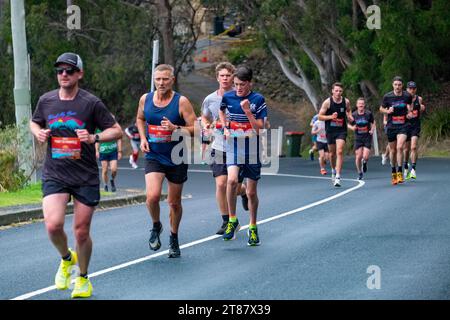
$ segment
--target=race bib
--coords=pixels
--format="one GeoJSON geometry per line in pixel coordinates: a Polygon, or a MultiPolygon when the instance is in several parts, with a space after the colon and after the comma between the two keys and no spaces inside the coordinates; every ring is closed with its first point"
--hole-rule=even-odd
{"type": "Polygon", "coordinates": [[[365,127],[357,127],[358,134],[359,133],[367,133],[369,131],[368,126],[363,126],[365,127]]]}
{"type": "Polygon", "coordinates": [[[171,142],[172,131],[166,129],[161,126],[155,125],[148,125],[148,142],[153,143],[164,143],[171,142]]]}
{"type": "Polygon", "coordinates": [[[330,125],[330,126],[335,127],[343,127],[344,123],[344,119],[340,119],[338,118],[336,119],[332,119],[330,125]]]}
{"type": "Polygon", "coordinates": [[[392,119],[392,124],[398,125],[401,124],[405,124],[405,117],[404,115],[402,116],[393,116],[392,119]]]}
{"type": "Polygon", "coordinates": [[[233,137],[240,138],[244,138],[253,136],[253,129],[250,123],[249,122],[243,123],[231,121],[230,124],[230,136],[233,137]]]}
{"type": "Polygon", "coordinates": [[[81,142],[79,138],[75,137],[51,137],[51,151],[53,159],[81,159],[81,142]]]}

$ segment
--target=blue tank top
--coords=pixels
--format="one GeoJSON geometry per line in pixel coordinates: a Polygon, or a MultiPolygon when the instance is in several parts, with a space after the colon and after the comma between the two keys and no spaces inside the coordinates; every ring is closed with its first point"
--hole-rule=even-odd
{"type": "MultiPolygon", "coordinates": [[[[150,152],[146,153],[145,157],[149,160],[154,160],[166,166],[176,166],[171,157],[172,150],[175,146],[183,141],[182,137],[177,141],[171,141],[172,132],[163,130],[160,126],[164,116],[171,121],[174,125],[184,126],[185,122],[180,115],[179,110],[180,93],[175,92],[173,97],[169,104],[164,107],[158,107],[154,105],[153,100],[154,93],[152,91],[147,95],[144,107],[144,113],[147,125],[146,130],[146,134],[149,144],[150,152]]],[[[182,149],[179,157],[183,156],[182,149]]]]}

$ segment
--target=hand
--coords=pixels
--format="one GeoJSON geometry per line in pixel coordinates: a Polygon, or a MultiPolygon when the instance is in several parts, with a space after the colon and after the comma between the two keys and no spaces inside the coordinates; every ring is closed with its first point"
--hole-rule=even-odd
{"type": "Polygon", "coordinates": [[[248,99],[245,99],[240,102],[241,107],[245,114],[246,113],[251,112],[250,107],[250,103],[248,99]]]}
{"type": "Polygon", "coordinates": [[[122,158],[122,151],[118,151],[118,160],[121,160],[122,158]]]}
{"type": "Polygon", "coordinates": [[[225,137],[229,137],[230,136],[230,132],[228,128],[226,127],[224,127],[224,135],[225,137]]]}
{"type": "Polygon", "coordinates": [[[142,139],[140,144],[140,148],[142,152],[146,153],[150,152],[150,150],[148,142],[146,139],[142,139]]]}
{"type": "Polygon", "coordinates": [[[332,119],[332,120],[336,120],[338,118],[338,114],[339,113],[335,112],[331,115],[332,119]]]}
{"type": "Polygon", "coordinates": [[[387,112],[389,114],[393,113],[394,111],[394,107],[390,107],[387,112]]]}
{"type": "Polygon", "coordinates": [[[50,135],[51,130],[49,129],[40,129],[39,133],[38,131],[37,140],[41,143],[45,143],[48,139],[50,135]]]}
{"type": "Polygon", "coordinates": [[[175,131],[173,130],[177,129],[177,125],[176,127],[170,120],[165,117],[162,118],[165,119],[161,121],[161,126],[166,130],[175,131]]]}
{"type": "Polygon", "coordinates": [[[96,152],[96,157],[98,160],[100,155],[99,152],[96,152]]]}
{"type": "Polygon", "coordinates": [[[414,118],[413,113],[412,112],[408,112],[406,116],[408,118],[406,119],[410,119],[414,118]]]}
{"type": "Polygon", "coordinates": [[[77,135],[81,142],[85,142],[86,143],[91,144],[95,143],[95,139],[94,135],[89,134],[89,132],[85,129],[76,129],[75,131],[77,135]]]}

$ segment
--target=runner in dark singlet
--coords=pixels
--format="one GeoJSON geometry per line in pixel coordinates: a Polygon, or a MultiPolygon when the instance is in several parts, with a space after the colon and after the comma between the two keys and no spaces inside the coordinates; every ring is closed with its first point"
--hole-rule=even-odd
{"type": "Polygon", "coordinates": [[[346,98],[342,96],[343,92],[343,85],[340,83],[334,83],[332,87],[332,96],[324,101],[319,112],[319,120],[325,121],[328,144],[328,148],[330,153],[330,159],[332,170],[332,181],[335,187],[341,187],[341,173],[343,162],[343,155],[347,134],[347,120],[353,121],[350,106],[350,101],[346,98]]]}

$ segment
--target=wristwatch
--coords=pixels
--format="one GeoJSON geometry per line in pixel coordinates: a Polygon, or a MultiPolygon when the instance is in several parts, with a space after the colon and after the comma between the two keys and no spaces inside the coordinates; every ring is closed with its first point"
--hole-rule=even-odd
{"type": "Polygon", "coordinates": [[[100,139],[100,138],[98,134],[95,134],[94,138],[95,136],[95,143],[98,143],[100,139]]]}

